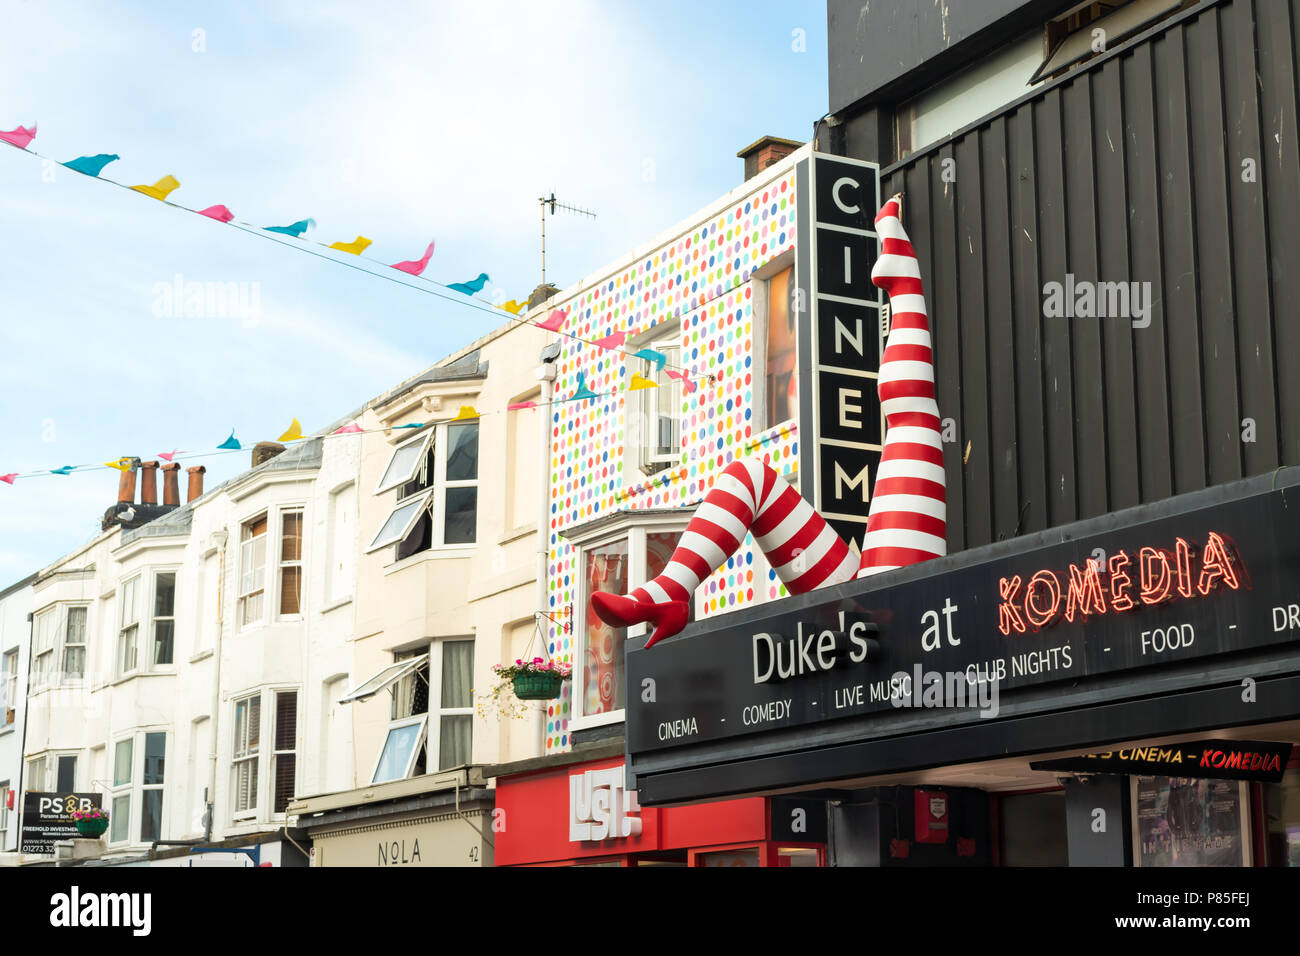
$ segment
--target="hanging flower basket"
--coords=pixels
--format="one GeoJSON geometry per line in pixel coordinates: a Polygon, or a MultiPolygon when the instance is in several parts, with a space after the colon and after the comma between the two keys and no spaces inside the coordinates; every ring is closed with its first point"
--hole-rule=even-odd
{"type": "Polygon", "coordinates": [[[493,669],[500,679],[499,689],[509,684],[517,700],[553,700],[560,697],[563,682],[572,674],[572,667],[565,663],[557,663],[536,657],[529,661],[518,659],[511,665],[494,665],[493,669]]]}
{"type": "Polygon", "coordinates": [[[92,838],[100,838],[107,829],[109,822],[109,815],[102,810],[93,809],[88,811],[74,811],[73,816],[76,828],[83,837],[92,838]]]}
{"type": "Polygon", "coordinates": [[[558,672],[550,673],[519,673],[513,679],[513,690],[516,697],[521,700],[548,700],[557,699],[560,695],[564,677],[558,672]]]}

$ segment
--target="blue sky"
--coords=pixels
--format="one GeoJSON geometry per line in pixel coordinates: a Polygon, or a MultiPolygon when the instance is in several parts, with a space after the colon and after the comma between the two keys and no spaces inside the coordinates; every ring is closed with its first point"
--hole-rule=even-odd
{"type": "MultiPolygon", "coordinates": [[[[366,254],[388,263],[419,257],[430,238],[438,243],[426,276],[447,283],[490,273],[487,299],[524,297],[540,281],[538,196],[545,194],[597,211],[596,220],[561,215],[547,222],[547,275],[564,288],[737,186],[743,173],[735,151],[767,133],[805,141],[826,107],[826,5],[818,0],[702,2],[531,2],[111,4],[6,0],[6,54],[0,61],[0,130],[40,122],[33,149],[62,161],[101,152],[121,155],[103,173],[134,185],[172,174],[183,184],[172,198],[196,209],[222,202],[241,219],[270,226],[314,217],[316,240],[373,239],[366,254]]],[[[486,332],[507,318],[402,288],[43,163],[0,143],[0,474],[217,445],[233,428],[245,446],[278,435],[295,415],[309,434],[486,332]],[[183,282],[257,283],[259,318],[161,315],[155,286],[183,282]]],[[[92,538],[116,493],[116,472],[101,470],[0,483],[0,586],[20,578],[92,538]]],[[[248,467],[246,454],[202,459],[210,486],[248,467]]]]}

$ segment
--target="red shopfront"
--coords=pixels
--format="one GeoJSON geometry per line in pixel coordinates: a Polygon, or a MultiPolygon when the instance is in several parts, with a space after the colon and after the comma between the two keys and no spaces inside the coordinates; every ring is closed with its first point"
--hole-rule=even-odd
{"type": "Polygon", "coordinates": [[[825,862],[825,806],[821,803],[757,797],[672,808],[639,808],[635,792],[624,789],[624,761],[619,757],[497,778],[495,860],[496,866],[822,866],[825,862]]]}

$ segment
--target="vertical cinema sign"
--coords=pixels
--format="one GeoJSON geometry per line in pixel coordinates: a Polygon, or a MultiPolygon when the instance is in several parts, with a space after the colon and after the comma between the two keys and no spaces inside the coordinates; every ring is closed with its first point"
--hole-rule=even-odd
{"type": "Polygon", "coordinates": [[[815,464],[813,504],[843,539],[862,545],[869,513],[871,488],[882,451],[883,420],[876,386],[882,345],[882,292],[872,283],[871,274],[880,246],[873,220],[881,202],[878,165],[815,153],[810,164],[812,207],[811,267],[812,331],[812,429],[815,464]]]}

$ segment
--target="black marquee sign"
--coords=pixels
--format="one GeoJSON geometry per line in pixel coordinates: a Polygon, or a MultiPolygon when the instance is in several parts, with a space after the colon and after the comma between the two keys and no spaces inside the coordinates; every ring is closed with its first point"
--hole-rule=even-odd
{"type": "Polygon", "coordinates": [[[1293,747],[1292,743],[1210,739],[1139,747],[1094,753],[1030,763],[1030,769],[1079,773],[1099,773],[1241,780],[1275,783],[1282,781],[1293,747]]]}
{"type": "Polygon", "coordinates": [[[1000,694],[1139,668],[1160,668],[1186,661],[1281,644],[1300,645],[1300,505],[1296,487],[1282,488],[1215,503],[1142,520],[1142,509],[1089,522],[1110,530],[1063,530],[1043,544],[1011,552],[1005,544],[982,549],[997,555],[980,561],[970,552],[708,619],[652,649],[632,648],[627,656],[629,753],[634,755],[911,707],[976,706],[994,718],[1000,694]]]}
{"type": "Polygon", "coordinates": [[[878,165],[816,153],[811,160],[811,185],[803,194],[812,196],[811,288],[812,312],[812,422],[816,480],[812,490],[812,503],[842,538],[862,544],[869,510],[869,497],[883,443],[883,421],[876,389],[881,350],[883,293],[870,280],[879,250],[873,219],[881,204],[878,165]]]}

